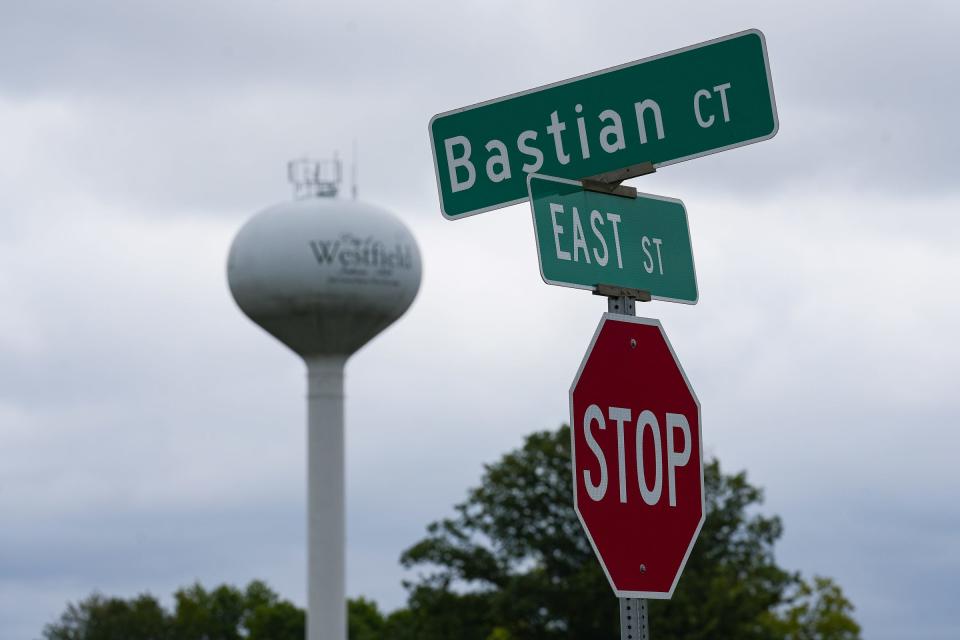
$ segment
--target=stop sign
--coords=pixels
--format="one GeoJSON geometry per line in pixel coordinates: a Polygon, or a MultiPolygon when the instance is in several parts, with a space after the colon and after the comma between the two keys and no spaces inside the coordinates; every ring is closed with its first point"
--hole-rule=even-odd
{"type": "Polygon", "coordinates": [[[582,525],[618,598],[670,598],[705,518],[699,403],[658,320],[604,313],[570,390],[574,506],[582,525]]]}

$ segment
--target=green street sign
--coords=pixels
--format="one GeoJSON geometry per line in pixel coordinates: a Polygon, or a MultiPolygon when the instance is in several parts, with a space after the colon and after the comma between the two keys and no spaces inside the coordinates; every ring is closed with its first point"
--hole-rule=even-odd
{"type": "Polygon", "coordinates": [[[584,190],[580,182],[530,173],[527,179],[542,278],[546,283],[577,288],[594,289],[601,284],[648,291],[653,299],[696,304],[698,293],[686,210],[681,200],[642,193],[632,198],[584,190]]]}
{"type": "Polygon", "coordinates": [[[534,172],[578,180],[628,166],[649,162],[658,167],[771,138],[777,133],[778,122],[764,37],[759,30],[750,30],[542,87],[436,115],[430,120],[429,131],[442,212],[449,219],[458,219],[526,200],[526,175],[534,172]]]}

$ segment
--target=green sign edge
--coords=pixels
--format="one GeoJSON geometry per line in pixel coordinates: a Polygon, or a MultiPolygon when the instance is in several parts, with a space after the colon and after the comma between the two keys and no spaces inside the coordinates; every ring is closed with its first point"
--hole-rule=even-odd
{"type": "Polygon", "coordinates": [[[453,215],[448,215],[444,207],[443,197],[433,131],[433,122],[438,119],[522,96],[539,91],[549,89],[632,66],[715,44],[751,34],[757,35],[760,40],[770,97],[773,122],[773,129],[769,134],[705,152],[655,164],[654,167],[662,167],[767,140],[772,138],[779,132],[779,120],[768,55],[765,36],[761,30],[753,28],[632,61],[540,86],[443,112],[434,115],[428,122],[428,132],[431,148],[431,154],[441,213],[448,220],[455,221],[483,213],[515,205],[527,201],[529,197],[514,200],[453,215]]]}
{"type": "MultiPolygon", "coordinates": [[[[542,257],[536,219],[536,212],[533,199],[531,195],[531,184],[534,179],[549,181],[575,186],[581,186],[580,181],[530,172],[527,176],[527,190],[534,233],[534,239],[537,253],[538,265],[541,277],[545,284],[590,291],[596,291],[596,286],[550,280],[544,274],[542,257]]],[[[699,297],[699,286],[696,269],[696,263],[693,253],[693,245],[689,222],[689,216],[685,205],[681,199],[638,191],[637,196],[676,203],[681,206],[686,222],[687,238],[690,245],[691,263],[695,295],[693,300],[679,299],[656,295],[651,292],[651,300],[670,302],[691,305],[697,304],[699,297]]]]}

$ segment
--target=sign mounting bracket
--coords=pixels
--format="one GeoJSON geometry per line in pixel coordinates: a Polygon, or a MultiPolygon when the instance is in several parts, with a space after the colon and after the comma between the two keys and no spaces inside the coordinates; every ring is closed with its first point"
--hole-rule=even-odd
{"type": "Polygon", "coordinates": [[[580,180],[582,187],[586,190],[634,199],[638,198],[636,188],[622,185],[622,181],[631,178],[654,173],[656,169],[652,162],[648,161],[584,178],[580,180]]]}
{"type": "Polygon", "coordinates": [[[647,302],[651,301],[651,296],[650,292],[642,290],[606,284],[598,284],[593,292],[594,295],[605,296],[608,298],[608,312],[632,316],[635,315],[635,305],[636,301],[647,302]]]}
{"type": "MultiPolygon", "coordinates": [[[[633,199],[637,198],[637,188],[621,185],[622,180],[654,173],[656,169],[652,162],[647,161],[641,163],[630,165],[626,167],[583,178],[580,183],[585,190],[609,194],[633,199]]],[[[647,302],[651,300],[651,292],[642,290],[606,284],[596,284],[594,295],[600,295],[608,297],[608,311],[615,313],[620,313],[626,315],[635,315],[635,301],[647,302]]]]}

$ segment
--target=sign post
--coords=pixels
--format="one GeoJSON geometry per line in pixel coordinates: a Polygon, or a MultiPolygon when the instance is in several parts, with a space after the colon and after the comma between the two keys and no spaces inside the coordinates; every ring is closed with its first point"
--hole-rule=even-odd
{"type": "Polygon", "coordinates": [[[699,299],[686,210],[681,200],[646,194],[636,194],[633,198],[585,190],[580,181],[531,174],[527,179],[542,278],[548,284],[595,290],[598,285],[610,285],[649,292],[652,299],[694,304],[699,299]]]}
{"type": "Polygon", "coordinates": [[[649,629],[647,600],[639,598],[619,598],[621,625],[621,640],[649,640],[649,629]]]}
{"type": "Polygon", "coordinates": [[[759,30],[749,30],[604,70],[440,114],[430,120],[429,131],[442,213],[449,219],[459,219],[526,200],[526,174],[535,173],[578,179],[646,162],[655,168],[768,139],[777,133],[778,121],[764,37],[759,30]]]}
{"type": "Polygon", "coordinates": [[[622,638],[647,638],[632,632],[646,629],[646,598],[670,599],[705,518],[699,403],[658,320],[633,317],[634,301],[626,297],[609,297],[609,312],[603,315],[570,389],[572,467],[575,511],[611,585],[620,602],[622,638]]]}
{"type": "Polygon", "coordinates": [[[574,509],[620,604],[622,640],[649,640],[646,598],[670,599],[705,519],[700,405],[658,320],[635,317],[635,302],[654,299],[696,304],[698,293],[686,209],[680,200],[636,192],[621,182],[668,165],[773,138],[779,126],[765,39],[759,30],[748,30],[655,56],[436,115],[430,121],[429,132],[442,214],[453,221],[530,199],[541,273],[545,283],[589,290],[608,297],[608,312],[602,317],[569,391],[574,509]]]}
{"type": "Polygon", "coordinates": [[[699,403],[658,320],[606,313],[602,317],[570,390],[571,444],[575,509],[615,593],[620,597],[670,599],[705,517],[699,403]]]}

